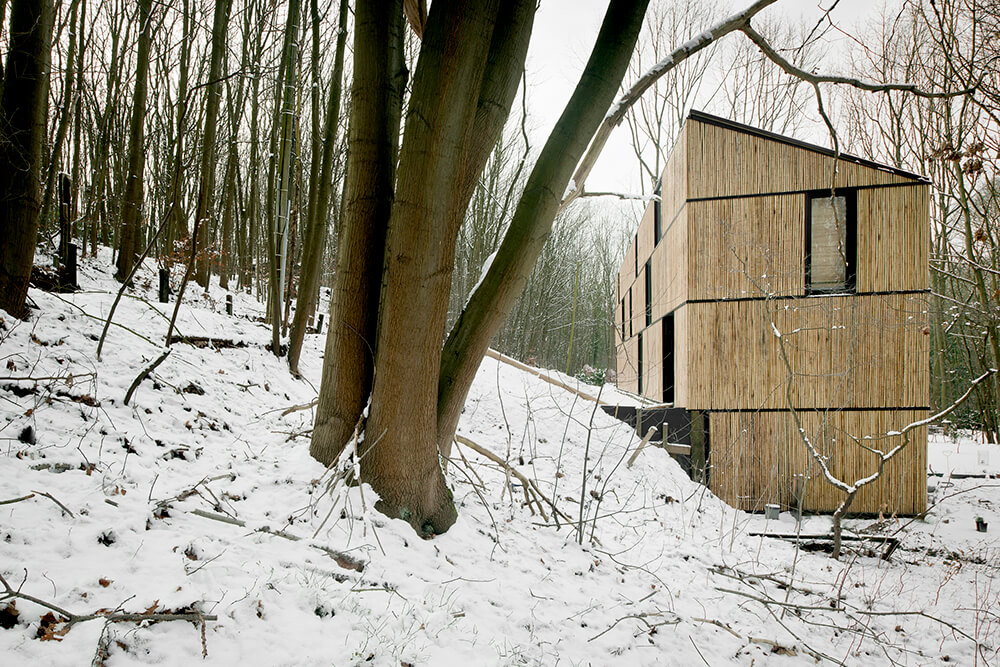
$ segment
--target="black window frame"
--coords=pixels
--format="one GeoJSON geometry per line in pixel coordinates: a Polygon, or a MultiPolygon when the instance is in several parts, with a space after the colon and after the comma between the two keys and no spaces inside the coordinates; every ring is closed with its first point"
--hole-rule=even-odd
{"type": "Polygon", "coordinates": [[[851,294],[857,292],[857,257],[858,253],[857,234],[857,208],[858,188],[837,188],[807,191],[805,195],[804,269],[805,273],[805,294],[810,295],[837,294],[851,294]],[[845,283],[843,287],[813,287],[811,276],[812,264],[811,259],[812,225],[812,202],[816,199],[828,199],[832,197],[843,197],[845,201],[846,249],[845,283]]]}

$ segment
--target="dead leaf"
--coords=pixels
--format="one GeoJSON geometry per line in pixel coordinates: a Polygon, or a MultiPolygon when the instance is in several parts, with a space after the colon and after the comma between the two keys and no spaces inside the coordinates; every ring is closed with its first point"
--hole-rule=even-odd
{"type": "Polygon", "coordinates": [[[99,579],[99,585],[104,588],[107,588],[114,581],[103,577],[99,579]]]}

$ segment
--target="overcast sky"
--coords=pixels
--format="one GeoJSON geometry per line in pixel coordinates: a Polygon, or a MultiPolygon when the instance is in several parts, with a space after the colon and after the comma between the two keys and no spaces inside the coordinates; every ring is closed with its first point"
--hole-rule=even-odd
{"type": "MultiPolygon", "coordinates": [[[[527,78],[530,121],[534,128],[532,133],[533,149],[539,149],[557,119],[574,88],[595,40],[608,0],[541,0],[528,55],[527,78]]],[[[627,129],[623,126],[615,132],[587,184],[587,190],[598,191],[638,192],[641,188],[627,129]]],[[[830,16],[839,27],[852,33],[883,6],[902,5],[902,0],[840,0],[830,16]]],[[[811,28],[835,0],[780,0],[758,16],[778,16],[795,23],[808,22],[811,28]]],[[[834,40],[827,51],[826,61],[820,64],[834,68],[839,65],[844,48],[834,40]]],[[[726,0],[723,15],[730,15],[750,5],[753,0],[726,0]]],[[[731,35],[726,39],[739,39],[740,35],[731,35]]],[[[812,137],[799,137],[806,140],[817,140],[812,137]]]]}

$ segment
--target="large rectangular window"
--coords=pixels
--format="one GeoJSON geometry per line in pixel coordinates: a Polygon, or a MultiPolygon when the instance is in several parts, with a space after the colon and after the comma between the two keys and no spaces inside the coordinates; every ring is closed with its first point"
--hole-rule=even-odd
{"type": "Polygon", "coordinates": [[[807,293],[830,293],[851,292],[855,290],[856,281],[857,229],[855,190],[827,190],[808,193],[806,202],[805,265],[807,293]]]}

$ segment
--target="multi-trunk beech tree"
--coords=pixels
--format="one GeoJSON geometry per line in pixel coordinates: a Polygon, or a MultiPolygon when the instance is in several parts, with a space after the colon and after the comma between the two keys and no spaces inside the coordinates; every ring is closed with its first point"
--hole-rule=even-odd
{"type": "Polygon", "coordinates": [[[571,175],[615,97],[633,50],[648,0],[613,0],[581,80],[534,166],[508,232],[489,273],[454,328],[442,353],[456,237],[471,195],[507,117],[521,75],[535,11],[534,0],[483,0],[467,3],[435,2],[426,18],[400,145],[396,145],[405,72],[402,57],[402,1],[357,3],[347,190],[320,398],[311,447],[314,456],[327,464],[337,459],[369,404],[360,452],[362,476],[381,497],[381,511],[406,520],[421,534],[442,533],[454,523],[456,512],[439,463],[439,443],[450,448],[459,415],[481,357],[515,301],[548,234],[571,175]]]}

